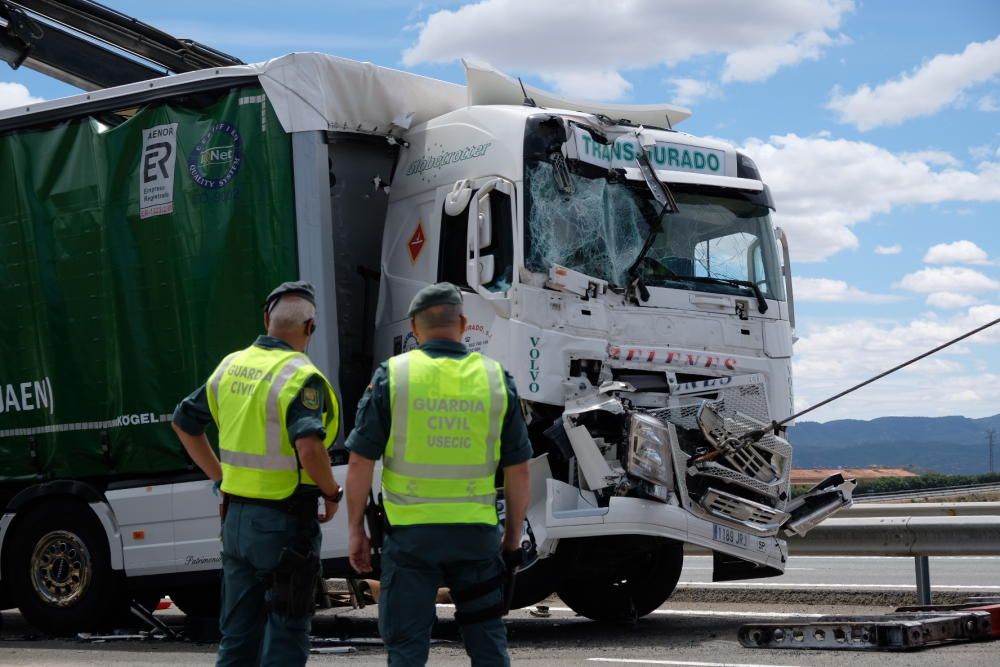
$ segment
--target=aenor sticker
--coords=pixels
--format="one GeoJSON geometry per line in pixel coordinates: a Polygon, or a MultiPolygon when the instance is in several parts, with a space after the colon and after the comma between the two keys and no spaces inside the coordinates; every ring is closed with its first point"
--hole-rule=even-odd
{"type": "Polygon", "coordinates": [[[316,410],[320,408],[320,395],[318,389],[307,387],[301,391],[301,402],[307,409],[316,410]]]}
{"type": "Polygon", "coordinates": [[[170,123],[142,130],[143,142],[139,173],[140,179],[140,220],[156,216],[173,213],[174,207],[174,175],[176,159],[176,138],[178,123],[170,123]]]}

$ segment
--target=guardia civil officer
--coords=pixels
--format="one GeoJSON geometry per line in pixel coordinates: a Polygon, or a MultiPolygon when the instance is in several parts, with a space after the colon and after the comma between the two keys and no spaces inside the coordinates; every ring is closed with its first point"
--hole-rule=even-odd
{"type": "Polygon", "coordinates": [[[363,522],[376,459],[383,459],[382,494],[388,526],[382,549],[379,628],[388,653],[388,665],[424,665],[427,661],[438,585],[447,585],[456,604],[455,616],[473,665],[509,665],[500,587],[505,567],[500,549],[510,552],[520,549],[521,529],[529,499],[528,461],[532,452],[514,384],[498,362],[466,349],[462,342],[466,322],[459,289],[445,282],[422,289],[412,301],[408,314],[420,348],[392,358],[379,367],[359,404],[356,425],[346,442],[350,452],[347,486],[350,564],[360,573],[371,571],[370,544],[363,522]],[[495,503],[495,474],[498,466],[503,468],[506,505],[505,529],[501,537],[495,503]]]}
{"type": "Polygon", "coordinates": [[[265,302],[264,323],[268,335],[259,336],[252,345],[225,357],[204,385],[182,401],[174,412],[173,427],[190,456],[211,480],[220,480],[224,499],[222,545],[223,571],[221,633],[217,665],[303,665],[309,656],[309,633],[319,572],[320,533],[318,523],[332,520],[343,492],[333,477],[327,449],[338,434],[338,405],[330,383],[303,352],[316,328],[314,287],[304,282],[285,282],[270,293],[265,302]],[[203,431],[210,420],[218,424],[220,460],[215,455],[203,431]],[[318,517],[320,497],[324,499],[324,512],[318,517]]]}

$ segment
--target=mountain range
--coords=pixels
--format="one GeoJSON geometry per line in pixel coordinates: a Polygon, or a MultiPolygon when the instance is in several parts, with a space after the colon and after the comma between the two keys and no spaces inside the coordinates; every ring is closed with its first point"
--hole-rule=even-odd
{"type": "Polygon", "coordinates": [[[996,429],[993,452],[994,470],[1000,470],[1000,413],[991,417],[975,419],[957,416],[935,417],[884,417],[871,420],[838,420],[827,422],[801,422],[789,428],[788,437],[794,446],[793,463],[794,468],[845,467],[908,467],[917,472],[935,472],[947,474],[979,474],[988,472],[987,430],[996,429]]]}

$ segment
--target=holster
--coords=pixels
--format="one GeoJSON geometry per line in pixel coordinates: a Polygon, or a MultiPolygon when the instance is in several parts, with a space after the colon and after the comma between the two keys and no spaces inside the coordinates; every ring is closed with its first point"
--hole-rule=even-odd
{"type": "Polygon", "coordinates": [[[517,574],[524,561],[524,553],[523,549],[518,549],[514,551],[507,551],[503,552],[504,569],[502,587],[503,611],[503,616],[509,613],[513,599],[517,574]]]}
{"type": "Polygon", "coordinates": [[[286,500],[285,511],[298,518],[298,530],[293,545],[284,547],[280,554],[277,567],[269,574],[268,581],[271,593],[270,610],[274,613],[291,617],[312,616],[315,610],[318,590],[321,585],[321,564],[319,556],[312,548],[312,541],[319,529],[316,520],[318,494],[310,493],[299,493],[286,500]]]}
{"type": "Polygon", "coordinates": [[[381,494],[379,494],[379,501],[376,501],[374,494],[370,494],[369,501],[365,509],[365,515],[369,532],[371,546],[378,554],[383,546],[384,536],[389,530],[389,524],[381,500],[381,494]]]}
{"type": "Polygon", "coordinates": [[[320,558],[310,548],[304,553],[292,547],[286,547],[282,549],[277,567],[269,576],[271,596],[269,605],[272,612],[290,617],[313,616],[316,602],[316,592],[320,577],[320,558]]]}
{"type": "Polygon", "coordinates": [[[523,550],[519,549],[515,551],[503,553],[503,562],[504,566],[502,572],[490,579],[482,581],[464,589],[450,589],[450,596],[456,605],[455,620],[460,625],[474,624],[504,616],[509,612],[513,598],[515,581],[517,572],[523,562],[523,550]],[[500,588],[501,601],[496,604],[470,612],[464,609],[464,604],[496,592],[500,588]]]}

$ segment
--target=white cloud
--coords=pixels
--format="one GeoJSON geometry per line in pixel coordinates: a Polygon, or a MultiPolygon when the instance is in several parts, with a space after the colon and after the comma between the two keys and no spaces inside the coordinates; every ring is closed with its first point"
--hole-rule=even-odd
{"type": "Polygon", "coordinates": [[[20,83],[6,82],[0,82],[0,109],[23,106],[43,101],[43,98],[38,97],[31,95],[27,87],[20,83]]]}
{"type": "Polygon", "coordinates": [[[686,78],[674,78],[667,81],[674,86],[674,93],[672,102],[682,106],[692,106],[698,99],[717,98],[721,93],[719,87],[712,83],[696,79],[686,78]]]}
{"type": "Polygon", "coordinates": [[[485,61],[502,69],[547,76],[561,93],[582,89],[581,82],[596,73],[618,85],[607,91],[597,90],[601,77],[585,90],[587,97],[611,98],[610,93],[624,94],[628,90],[611,77],[626,71],[679,63],[695,57],[713,54],[726,54],[725,80],[760,80],[780,68],[817,56],[834,40],[827,33],[838,29],[844,15],[854,9],[853,0],[771,0],[765,3],[706,2],[695,0],[633,0],[624,4],[599,0],[581,0],[568,4],[533,0],[482,0],[457,7],[433,12],[424,20],[415,44],[402,53],[403,64],[444,63],[469,58],[485,61]]]}
{"type": "Polygon", "coordinates": [[[924,263],[935,264],[989,264],[987,253],[976,244],[966,240],[961,240],[951,243],[938,244],[929,248],[923,259],[924,263]]]}
{"type": "Polygon", "coordinates": [[[950,202],[1000,202],[1000,162],[980,162],[975,170],[937,169],[923,160],[908,159],[870,143],[818,136],[806,137],[790,134],[771,137],[767,140],[749,139],[742,148],[757,162],[764,180],[771,186],[777,208],[773,219],[789,233],[793,253],[796,260],[815,261],[858,246],[858,240],[851,229],[853,225],[905,205],[950,202]]]}
{"type": "Polygon", "coordinates": [[[926,151],[907,152],[898,154],[901,160],[908,161],[916,161],[923,162],[929,165],[958,167],[962,163],[949,153],[944,151],[934,150],[924,150],[926,151]]]}
{"type": "Polygon", "coordinates": [[[986,95],[979,99],[976,109],[983,112],[993,112],[1000,111],[1000,104],[998,104],[994,97],[990,95],[986,95]]]}
{"type": "Polygon", "coordinates": [[[944,291],[942,292],[934,292],[927,295],[926,302],[929,306],[942,309],[953,309],[966,307],[980,303],[977,298],[969,294],[964,294],[944,291]]]}
{"type": "Polygon", "coordinates": [[[835,40],[824,31],[812,31],[803,34],[786,43],[765,44],[733,53],[727,56],[724,70],[721,78],[723,82],[737,81],[752,82],[766,80],[782,67],[792,65],[805,60],[818,60],[823,54],[824,48],[834,43],[843,44],[850,40],[841,35],[835,40]]]}
{"type": "Polygon", "coordinates": [[[893,286],[920,293],[949,292],[964,294],[1000,290],[1000,281],[995,280],[975,270],[963,267],[937,267],[923,269],[906,275],[893,286]]]}
{"type": "MultiPolygon", "coordinates": [[[[994,154],[994,148],[989,144],[982,144],[984,145],[973,146],[968,149],[970,154],[974,159],[981,160],[985,160],[994,154]]],[[[1000,156],[1000,148],[997,148],[996,156],[1000,156]]]]}
{"type": "Polygon", "coordinates": [[[902,246],[899,244],[895,244],[889,246],[877,245],[874,250],[875,253],[881,255],[894,255],[902,253],[902,246]]]}
{"type": "Polygon", "coordinates": [[[958,101],[963,92],[977,84],[987,81],[1000,73],[1000,36],[990,41],[969,43],[961,54],[938,54],[911,73],[875,86],[863,85],[851,94],[842,94],[838,88],[834,90],[828,107],[839,113],[842,122],[854,124],[861,132],[882,126],[897,125],[908,119],[932,115],[945,107],[958,101]]]}
{"type": "Polygon", "coordinates": [[[902,297],[894,295],[870,293],[850,286],[844,281],[821,278],[806,278],[795,277],[794,282],[794,295],[796,301],[835,302],[874,303],[883,303],[899,301],[902,297]]]}
{"type": "MultiPolygon", "coordinates": [[[[1000,305],[981,305],[947,318],[940,318],[931,313],[908,322],[855,320],[834,324],[806,324],[795,347],[794,371],[797,409],[802,409],[992,320],[1000,317],[1000,305]]],[[[1000,375],[982,363],[984,353],[1000,344],[1000,326],[995,326],[959,344],[929,357],[806,416],[803,420],[848,418],[865,419],[891,415],[932,416],[959,414],[974,417],[994,415],[1000,402],[1000,375]]]]}
{"type": "Polygon", "coordinates": [[[557,92],[566,96],[594,100],[611,100],[620,98],[631,90],[632,85],[617,72],[612,70],[597,70],[575,71],[571,70],[562,72],[546,72],[542,78],[547,82],[554,86],[557,92]]]}

